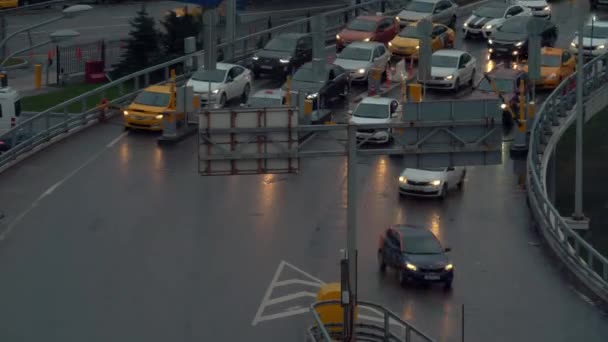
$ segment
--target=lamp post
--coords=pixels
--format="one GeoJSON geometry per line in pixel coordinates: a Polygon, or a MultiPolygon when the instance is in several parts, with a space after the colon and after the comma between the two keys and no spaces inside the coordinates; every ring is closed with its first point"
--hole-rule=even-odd
{"type": "Polygon", "coordinates": [[[49,39],[42,42],[26,48],[16,51],[11,54],[0,63],[0,68],[12,57],[18,54],[40,47],[50,43],[54,43],[63,41],[79,36],[80,34],[79,32],[72,30],[65,29],[63,30],[59,30],[55,31],[49,35],[49,39]]]}
{"type": "MultiPolygon", "coordinates": [[[[62,10],[62,14],[60,16],[44,21],[38,23],[33,25],[14,32],[6,36],[0,43],[0,48],[3,57],[5,56],[5,47],[8,41],[12,38],[21,33],[26,32],[32,29],[40,27],[63,19],[68,18],[72,18],[77,15],[81,13],[92,9],[93,7],[89,5],[74,5],[66,8],[62,10]]],[[[41,45],[37,43],[35,47],[29,47],[32,49],[41,45]]],[[[8,60],[8,58],[4,58],[4,60],[8,60]]]]}

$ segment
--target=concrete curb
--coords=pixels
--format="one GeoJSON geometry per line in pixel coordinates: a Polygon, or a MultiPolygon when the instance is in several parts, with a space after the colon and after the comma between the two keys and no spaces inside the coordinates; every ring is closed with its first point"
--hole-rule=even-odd
{"type": "Polygon", "coordinates": [[[157,145],[162,146],[167,146],[174,145],[177,143],[182,141],[188,137],[192,136],[193,135],[197,133],[198,127],[188,125],[186,128],[185,128],[174,137],[170,137],[160,136],[157,140],[157,145]]]}

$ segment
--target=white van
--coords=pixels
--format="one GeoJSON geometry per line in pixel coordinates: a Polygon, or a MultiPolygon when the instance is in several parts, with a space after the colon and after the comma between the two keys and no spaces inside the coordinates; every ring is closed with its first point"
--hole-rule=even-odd
{"type": "Polygon", "coordinates": [[[21,113],[21,107],[20,96],[17,90],[11,87],[0,87],[0,134],[4,133],[13,127],[18,123],[18,119],[21,113]]]}
{"type": "MultiPolygon", "coordinates": [[[[352,113],[351,123],[356,124],[385,124],[398,122],[401,113],[399,103],[397,100],[391,98],[375,96],[365,98],[360,102],[352,113]]],[[[391,129],[357,129],[356,136],[358,140],[366,140],[367,143],[376,143],[381,144],[391,142],[391,129]]]]}

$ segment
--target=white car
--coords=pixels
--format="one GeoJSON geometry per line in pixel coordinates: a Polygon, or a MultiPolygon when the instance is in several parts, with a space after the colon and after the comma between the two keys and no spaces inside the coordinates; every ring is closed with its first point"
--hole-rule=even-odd
{"type": "Polygon", "coordinates": [[[467,84],[472,86],[475,80],[476,68],[476,59],[470,54],[464,51],[452,49],[437,50],[431,57],[431,76],[427,79],[418,81],[425,84],[428,88],[445,89],[450,89],[458,91],[462,85],[467,84]]]}
{"type": "MultiPolygon", "coordinates": [[[[383,124],[392,122],[398,120],[400,113],[400,107],[398,101],[392,98],[384,97],[365,97],[361,102],[360,102],[352,113],[351,124],[383,124]]],[[[357,140],[364,140],[368,143],[376,143],[381,144],[391,142],[391,129],[358,129],[356,133],[357,140]]]]}
{"type": "Polygon", "coordinates": [[[506,19],[516,16],[531,16],[532,12],[529,8],[518,4],[512,4],[496,2],[490,2],[474,10],[471,16],[463,23],[463,32],[465,35],[465,39],[474,36],[486,38],[489,38],[496,28],[504,23],[506,19]]]}
{"type": "MultiPolygon", "coordinates": [[[[583,53],[584,57],[592,58],[603,54],[607,52],[608,44],[608,21],[597,20],[593,16],[585,26],[584,26],[582,34],[583,38],[583,53]]],[[[571,43],[569,48],[571,53],[578,54],[578,34],[576,35],[571,43]]]]}
{"type": "Polygon", "coordinates": [[[352,81],[367,81],[369,72],[373,68],[377,68],[384,71],[390,59],[391,55],[388,49],[381,42],[353,42],[344,48],[334,61],[333,64],[340,66],[348,72],[352,81]]]}
{"type": "Polygon", "coordinates": [[[403,10],[396,17],[402,27],[409,25],[423,19],[428,18],[434,23],[440,23],[455,29],[458,5],[449,0],[413,0],[407,4],[403,10]]]}
{"type": "Polygon", "coordinates": [[[216,70],[208,71],[202,68],[196,72],[187,82],[186,86],[192,86],[195,94],[201,98],[201,105],[212,105],[216,108],[223,108],[229,100],[240,98],[242,102],[246,102],[251,89],[252,78],[252,74],[250,70],[240,65],[225,63],[217,63],[216,70]]]}
{"type": "Polygon", "coordinates": [[[407,195],[423,197],[434,197],[445,198],[449,190],[460,189],[463,185],[466,174],[466,168],[462,167],[444,167],[441,168],[417,169],[407,168],[401,172],[399,179],[399,193],[403,195],[407,195]]]}
{"type": "Polygon", "coordinates": [[[528,8],[532,11],[532,15],[538,17],[549,19],[551,18],[551,8],[549,4],[548,4],[546,0],[520,0],[516,3],[528,8]]]}

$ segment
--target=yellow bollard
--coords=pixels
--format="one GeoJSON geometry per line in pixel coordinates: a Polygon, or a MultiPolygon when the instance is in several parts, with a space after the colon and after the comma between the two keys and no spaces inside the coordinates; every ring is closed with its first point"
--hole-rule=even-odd
{"type": "MultiPolygon", "coordinates": [[[[320,318],[323,324],[343,324],[344,313],[341,304],[333,304],[319,307],[316,311],[320,318]]],[[[317,293],[316,301],[318,302],[331,300],[335,300],[339,301],[341,298],[341,284],[336,282],[337,283],[330,283],[323,285],[317,293]]],[[[343,329],[340,327],[336,327],[332,328],[328,328],[328,332],[339,332],[343,329]]],[[[358,311],[355,307],[355,322],[358,316],[358,311]]]]}
{"type": "Polygon", "coordinates": [[[533,119],[535,112],[535,103],[536,102],[533,101],[529,102],[528,107],[527,117],[529,121],[530,120],[533,119]]]}
{"type": "Polygon", "coordinates": [[[289,107],[291,104],[291,75],[288,75],[286,79],[285,96],[285,102],[287,107],[289,107]]]}
{"type": "Polygon", "coordinates": [[[306,116],[310,116],[312,113],[313,105],[313,101],[310,99],[306,99],[304,105],[304,113],[306,116]]]}
{"type": "Polygon", "coordinates": [[[520,79],[519,92],[520,92],[519,96],[519,118],[520,124],[518,128],[520,132],[526,132],[526,127],[525,108],[525,88],[524,81],[520,79]]]}
{"type": "Polygon", "coordinates": [[[375,69],[372,69],[372,79],[376,81],[377,81],[381,80],[382,74],[382,69],[377,68],[373,68],[375,69]]]}
{"type": "Polygon", "coordinates": [[[194,95],[193,98],[193,107],[196,111],[197,110],[200,108],[200,97],[198,95],[194,95]]]}
{"type": "Polygon", "coordinates": [[[422,98],[422,85],[418,83],[414,83],[409,85],[409,92],[410,98],[412,102],[421,102],[422,98]]]}
{"type": "Polygon", "coordinates": [[[42,69],[42,65],[40,64],[36,64],[35,67],[35,87],[36,89],[40,89],[42,84],[42,73],[41,75],[42,69]]]}

